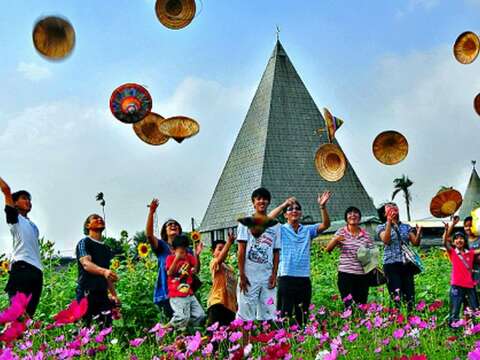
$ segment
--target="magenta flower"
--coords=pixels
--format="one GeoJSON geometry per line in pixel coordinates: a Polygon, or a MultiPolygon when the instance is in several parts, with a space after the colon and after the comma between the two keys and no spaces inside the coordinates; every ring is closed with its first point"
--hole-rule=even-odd
{"type": "Polygon", "coordinates": [[[468,360],[480,360],[480,348],[476,348],[471,352],[468,353],[468,360]]]}
{"type": "Polygon", "coordinates": [[[353,295],[349,294],[344,298],[343,297],[343,302],[346,302],[352,300],[352,296],[353,295]]]}
{"type": "Polygon", "coordinates": [[[388,345],[390,342],[390,338],[388,337],[384,339],[383,338],[382,343],[384,345],[388,345]]]}
{"type": "Polygon", "coordinates": [[[418,311],[422,311],[424,310],[426,306],[426,302],[423,300],[421,300],[416,306],[416,310],[418,311]]]}
{"type": "Polygon", "coordinates": [[[405,334],[405,330],[402,328],[401,328],[394,330],[393,335],[393,337],[396,339],[398,339],[402,338],[405,334]]]}
{"type": "Polygon", "coordinates": [[[358,333],[353,333],[351,334],[347,337],[348,342],[349,341],[350,342],[354,342],[358,337],[359,336],[358,333]]]}
{"type": "Polygon", "coordinates": [[[145,338],[138,338],[134,339],[129,342],[130,346],[135,347],[139,347],[145,340],[145,338]]]}
{"type": "Polygon", "coordinates": [[[382,351],[382,347],[377,347],[374,351],[374,353],[380,353],[382,351]]]}
{"type": "Polygon", "coordinates": [[[233,343],[237,341],[241,338],[242,338],[243,335],[241,331],[235,331],[237,332],[232,332],[229,338],[229,341],[233,343]]]}
{"type": "Polygon", "coordinates": [[[193,353],[197,351],[200,347],[201,343],[201,335],[199,331],[196,331],[195,336],[189,337],[187,340],[187,350],[189,353],[193,353]]]}
{"type": "Polygon", "coordinates": [[[88,301],[86,297],[83,297],[79,303],[77,300],[73,300],[69,305],[67,309],[61,311],[54,316],[55,324],[57,326],[65,324],[73,323],[80,319],[84,316],[87,311],[88,307],[88,301]]]}
{"type": "Polygon", "coordinates": [[[348,318],[352,315],[352,311],[351,308],[349,308],[343,312],[340,316],[343,320],[344,319],[348,318]]]}
{"type": "Polygon", "coordinates": [[[213,350],[213,345],[212,343],[208,343],[202,351],[202,355],[204,356],[208,356],[212,354],[213,350]]]}
{"type": "Polygon", "coordinates": [[[22,322],[15,321],[11,323],[10,323],[0,335],[0,341],[4,342],[9,343],[15,340],[21,336],[26,329],[26,325],[22,322]]]}
{"type": "Polygon", "coordinates": [[[9,307],[0,313],[0,324],[2,324],[15,321],[21,316],[25,313],[28,304],[31,298],[31,294],[27,297],[24,293],[18,292],[13,296],[9,307]]]}

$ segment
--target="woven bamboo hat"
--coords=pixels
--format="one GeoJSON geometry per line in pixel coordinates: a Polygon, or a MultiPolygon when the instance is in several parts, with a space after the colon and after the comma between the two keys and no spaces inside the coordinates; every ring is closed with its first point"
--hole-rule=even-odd
{"type": "Polygon", "coordinates": [[[479,95],[478,93],[474,99],[474,108],[477,114],[480,116],[480,92],[479,95]]]}
{"type": "Polygon", "coordinates": [[[327,108],[323,108],[323,116],[325,120],[328,139],[330,143],[332,143],[335,135],[335,133],[341,126],[344,122],[343,120],[332,115],[328,109],[327,108]]]}
{"type": "Polygon", "coordinates": [[[454,214],[460,207],[463,201],[461,193],[456,190],[452,188],[447,188],[443,187],[432,199],[430,205],[430,211],[433,216],[438,218],[442,218],[447,217],[454,214]]]}
{"type": "Polygon", "coordinates": [[[325,144],[320,146],[316,153],[315,159],[315,163],[317,170],[321,177],[328,181],[334,182],[340,180],[344,176],[346,169],[346,160],[344,155],[341,149],[337,145],[333,144],[325,144]]]}
{"type": "Polygon", "coordinates": [[[379,134],[375,139],[372,146],[372,150],[374,155],[377,160],[386,165],[393,165],[398,163],[405,159],[408,153],[408,144],[407,140],[401,133],[394,131],[386,131],[379,134]]]}
{"type": "Polygon", "coordinates": [[[140,121],[133,124],[133,128],[137,136],[143,141],[148,144],[153,145],[161,145],[165,143],[169,140],[169,137],[159,131],[159,125],[164,119],[161,115],[151,112],[144,118],[140,121]]]}
{"type": "Polygon", "coordinates": [[[198,123],[194,120],[190,118],[183,116],[177,116],[168,118],[163,121],[159,124],[159,128],[160,132],[172,138],[180,144],[184,139],[191,137],[195,135],[199,132],[200,127],[198,123]]]}
{"type": "Polygon", "coordinates": [[[253,236],[257,238],[268,228],[277,224],[278,224],[278,221],[269,217],[265,215],[256,215],[240,218],[237,221],[248,228],[253,236]]]}
{"type": "Polygon", "coordinates": [[[146,117],[150,113],[152,106],[152,99],[148,91],[143,87],[134,83],[128,83],[118,87],[113,92],[110,99],[110,108],[113,115],[122,122],[130,124],[136,123],[146,117]]]}
{"type": "Polygon", "coordinates": [[[194,17],[196,12],[196,7],[195,0],[157,0],[155,6],[155,10],[157,17],[162,24],[168,28],[176,30],[183,28],[190,24],[194,17]]]}
{"type": "Polygon", "coordinates": [[[480,47],[480,40],[475,33],[470,31],[466,31],[459,35],[454,44],[453,50],[455,58],[459,62],[463,64],[469,64],[473,62],[477,57],[479,53],[480,47]]]}
{"type": "Polygon", "coordinates": [[[74,48],[75,42],[75,32],[73,26],[64,18],[52,16],[42,18],[35,23],[32,34],[34,46],[41,55],[52,60],[60,60],[68,56],[74,48]]]}

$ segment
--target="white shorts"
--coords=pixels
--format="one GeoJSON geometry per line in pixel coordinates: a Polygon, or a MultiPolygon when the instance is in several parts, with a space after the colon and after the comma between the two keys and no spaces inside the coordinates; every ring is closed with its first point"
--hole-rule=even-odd
{"type": "Polygon", "coordinates": [[[258,320],[263,321],[268,320],[272,320],[276,318],[276,288],[270,289],[268,287],[268,281],[259,283],[251,282],[246,293],[240,291],[239,282],[237,286],[237,293],[238,311],[236,317],[246,321],[251,320],[258,320]]]}

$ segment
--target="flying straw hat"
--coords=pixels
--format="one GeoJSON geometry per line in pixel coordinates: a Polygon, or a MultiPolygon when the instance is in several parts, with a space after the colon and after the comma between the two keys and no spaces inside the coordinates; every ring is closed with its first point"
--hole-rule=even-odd
{"type": "Polygon", "coordinates": [[[323,116],[325,120],[326,127],[328,139],[330,143],[332,143],[335,136],[335,132],[341,127],[344,122],[343,120],[332,115],[328,109],[327,108],[323,108],[323,116]]]}
{"type": "Polygon", "coordinates": [[[75,32],[73,26],[64,18],[52,16],[42,18],[35,23],[32,34],[34,46],[41,55],[51,60],[60,60],[68,56],[74,48],[75,42],[75,32]]]}
{"type": "Polygon", "coordinates": [[[333,144],[325,144],[320,146],[316,153],[315,159],[315,163],[317,170],[321,177],[328,181],[334,182],[340,180],[344,176],[346,169],[346,160],[344,155],[341,149],[337,145],[333,144]]]}
{"type": "Polygon", "coordinates": [[[133,124],[133,128],[137,136],[143,141],[148,144],[153,145],[161,145],[165,143],[169,140],[169,137],[162,133],[160,131],[158,127],[161,122],[164,121],[164,118],[156,113],[150,112],[145,118],[140,121],[133,124]]]}
{"type": "Polygon", "coordinates": [[[454,189],[450,187],[451,188],[442,187],[438,193],[432,198],[430,205],[430,211],[433,216],[438,218],[442,218],[447,217],[454,214],[460,207],[463,201],[461,193],[454,189]]]}
{"type": "Polygon", "coordinates": [[[469,64],[473,62],[477,57],[479,53],[480,47],[480,41],[478,37],[475,33],[470,31],[466,31],[459,35],[456,40],[453,49],[454,55],[457,61],[463,64],[469,64]]]}
{"type": "Polygon", "coordinates": [[[237,221],[248,228],[253,236],[257,238],[268,228],[277,224],[278,224],[278,221],[269,217],[265,215],[260,215],[256,215],[240,218],[237,221]]]}
{"type": "Polygon", "coordinates": [[[480,116],[480,92],[479,95],[478,93],[474,99],[474,108],[477,114],[480,116]]]}
{"type": "Polygon", "coordinates": [[[194,120],[190,118],[183,116],[177,116],[168,118],[163,121],[159,124],[159,130],[164,134],[172,138],[180,144],[184,139],[191,137],[195,135],[199,132],[200,127],[198,123],[194,120]]]}
{"type": "Polygon", "coordinates": [[[157,17],[162,24],[168,28],[176,30],[186,27],[193,19],[195,15],[196,11],[196,7],[195,0],[157,0],[155,6],[155,10],[157,17]]]}
{"type": "Polygon", "coordinates": [[[472,233],[476,236],[480,236],[480,207],[477,208],[471,211],[472,220],[472,224],[471,229],[472,233]]]}
{"type": "Polygon", "coordinates": [[[128,83],[118,87],[113,92],[110,99],[110,109],[113,115],[119,120],[124,123],[133,124],[143,119],[150,113],[152,106],[152,99],[148,91],[143,87],[134,83],[128,83]]]}
{"type": "Polygon", "coordinates": [[[372,146],[373,153],[376,159],[382,163],[386,165],[393,165],[398,163],[405,159],[408,153],[408,144],[407,140],[401,133],[394,131],[386,131],[379,134],[375,139],[372,146]]]}

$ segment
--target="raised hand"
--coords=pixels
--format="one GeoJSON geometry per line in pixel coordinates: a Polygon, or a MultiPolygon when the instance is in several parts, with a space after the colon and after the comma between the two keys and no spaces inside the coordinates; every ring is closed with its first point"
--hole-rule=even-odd
{"type": "Polygon", "coordinates": [[[421,234],[422,230],[423,229],[421,225],[416,224],[416,233],[417,235],[421,234]]]}
{"type": "Polygon", "coordinates": [[[326,191],[321,194],[318,194],[317,201],[320,206],[321,207],[325,207],[325,206],[329,200],[332,194],[330,191],[326,191]]]}
{"type": "Polygon", "coordinates": [[[202,241],[200,240],[196,245],[195,249],[195,253],[198,257],[200,255],[203,250],[204,246],[202,241]]]}
{"type": "Polygon", "coordinates": [[[151,201],[151,202],[149,206],[147,206],[151,209],[150,210],[151,213],[155,213],[159,205],[159,200],[155,198],[151,201]]]}
{"type": "Polygon", "coordinates": [[[233,243],[236,239],[236,237],[231,229],[229,229],[228,232],[227,242],[233,243]]]}

